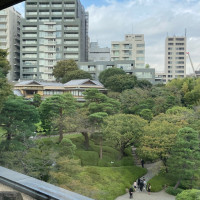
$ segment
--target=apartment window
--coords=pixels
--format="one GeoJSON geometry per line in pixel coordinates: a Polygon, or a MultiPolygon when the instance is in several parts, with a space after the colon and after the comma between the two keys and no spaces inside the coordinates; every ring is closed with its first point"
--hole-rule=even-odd
{"type": "Polygon", "coordinates": [[[144,57],[136,57],[136,60],[139,61],[144,61],[144,57]]]}
{"type": "Polygon", "coordinates": [[[168,57],[169,60],[173,59],[171,58],[173,57],[168,57]]]}
{"type": "Polygon", "coordinates": [[[174,72],[176,73],[184,73],[184,70],[178,70],[176,71],[174,72]]]}
{"type": "Polygon", "coordinates": [[[184,38],[176,38],[176,41],[184,41],[184,38]]]}
{"type": "Polygon", "coordinates": [[[172,61],[168,61],[168,64],[172,64],[172,61]]]}
{"type": "Polygon", "coordinates": [[[173,76],[172,75],[168,75],[168,78],[172,78],[173,76]]]}
{"type": "Polygon", "coordinates": [[[144,47],[146,45],[142,44],[137,44],[137,47],[144,47]]]}
{"type": "Polygon", "coordinates": [[[168,52],[168,55],[172,55],[173,53],[172,52],[168,52]]]}
{"type": "Polygon", "coordinates": [[[184,47],[178,47],[180,48],[176,48],[176,50],[184,50],[184,47]]]}
{"type": "Polygon", "coordinates": [[[176,59],[184,60],[183,59],[185,58],[183,57],[176,57],[176,59]]]}
{"type": "Polygon", "coordinates": [[[184,69],[184,66],[176,66],[177,69],[184,69]]]}
{"type": "Polygon", "coordinates": [[[173,46],[175,44],[173,43],[168,43],[169,46],[173,46]]]}
{"type": "Polygon", "coordinates": [[[175,39],[173,38],[168,38],[168,41],[173,41],[175,39]]]}
{"type": "Polygon", "coordinates": [[[176,55],[184,55],[186,53],[182,52],[177,52],[176,55]]]}
{"type": "Polygon", "coordinates": [[[183,43],[176,43],[177,47],[179,44],[180,46],[185,44],[183,43]]]}
{"type": "Polygon", "coordinates": [[[168,73],[172,73],[172,70],[168,70],[168,73]]]}
{"type": "Polygon", "coordinates": [[[171,47],[169,47],[168,50],[173,50],[173,48],[171,47]]]}
{"type": "Polygon", "coordinates": [[[136,53],[139,54],[144,54],[144,50],[137,50],[136,53]]]}
{"type": "Polygon", "coordinates": [[[184,61],[177,61],[176,64],[184,64],[184,61]]]}
{"type": "Polygon", "coordinates": [[[168,69],[172,69],[172,66],[168,66],[168,69]]]}

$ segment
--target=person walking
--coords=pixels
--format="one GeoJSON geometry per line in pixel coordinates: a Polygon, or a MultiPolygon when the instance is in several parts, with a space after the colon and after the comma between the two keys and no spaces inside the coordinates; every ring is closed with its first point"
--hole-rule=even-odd
{"type": "Polygon", "coordinates": [[[137,186],[136,180],[133,185],[136,192],[137,186]]]}
{"type": "Polygon", "coordinates": [[[138,184],[138,188],[140,188],[140,183],[141,181],[139,177],[137,183],[138,184]]]}
{"type": "Polygon", "coordinates": [[[152,184],[148,183],[147,188],[148,193],[150,196],[151,189],[151,185],[152,184]]]}
{"type": "Polygon", "coordinates": [[[147,183],[144,177],[143,178],[144,189],[146,190],[147,186],[147,183]]]}
{"type": "Polygon", "coordinates": [[[142,168],[144,168],[144,160],[142,158],[141,161],[142,168]]]}
{"type": "Polygon", "coordinates": [[[134,191],[132,185],[129,190],[130,199],[133,198],[133,193],[134,191]]]}
{"type": "Polygon", "coordinates": [[[142,192],[144,185],[143,181],[141,179],[140,184],[140,191],[142,192]]]}

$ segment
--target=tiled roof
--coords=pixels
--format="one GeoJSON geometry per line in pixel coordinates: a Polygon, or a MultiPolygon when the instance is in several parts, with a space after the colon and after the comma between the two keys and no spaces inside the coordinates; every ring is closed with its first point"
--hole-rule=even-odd
{"type": "Polygon", "coordinates": [[[33,80],[28,80],[30,81],[24,81],[20,82],[15,85],[16,86],[28,85],[35,82],[37,84],[43,86],[64,86],[64,84],[56,82],[41,82],[33,80]]]}
{"type": "Polygon", "coordinates": [[[78,79],[76,80],[72,80],[64,84],[64,86],[70,86],[81,85],[89,81],[93,82],[95,85],[105,87],[98,81],[96,81],[88,79],[78,79]]]}

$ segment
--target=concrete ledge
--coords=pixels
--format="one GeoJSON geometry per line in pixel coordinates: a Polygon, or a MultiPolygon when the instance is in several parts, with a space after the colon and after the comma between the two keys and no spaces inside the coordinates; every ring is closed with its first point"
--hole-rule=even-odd
{"type": "Polygon", "coordinates": [[[11,187],[16,190],[24,193],[36,199],[41,200],[47,200],[45,199],[52,200],[91,200],[93,199],[78,194],[64,189],[45,182],[19,173],[8,169],[3,167],[0,167],[0,182],[6,185],[11,187]]]}

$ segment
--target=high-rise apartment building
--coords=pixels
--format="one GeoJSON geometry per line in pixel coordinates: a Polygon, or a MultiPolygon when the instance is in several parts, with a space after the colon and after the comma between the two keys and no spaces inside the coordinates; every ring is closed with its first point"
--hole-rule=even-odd
{"type": "Polygon", "coordinates": [[[142,34],[128,34],[126,35],[125,36],[125,41],[116,41],[111,43],[111,61],[120,60],[135,60],[135,67],[138,68],[144,68],[145,66],[145,46],[144,35],[142,34]]]}
{"type": "Polygon", "coordinates": [[[9,81],[17,81],[20,77],[20,24],[21,14],[16,11],[13,7],[11,7],[0,11],[0,49],[7,49],[9,53],[8,56],[8,61],[10,62],[11,68],[7,77],[9,81]]]}
{"type": "Polygon", "coordinates": [[[53,68],[57,61],[67,59],[73,59],[77,61],[88,61],[88,13],[85,12],[84,8],[79,0],[27,0],[25,8],[25,18],[22,22],[21,39],[21,57],[20,61],[21,67],[21,71],[20,76],[22,80],[27,80],[34,79],[38,80],[51,81],[55,80],[52,74],[53,68]]]}
{"type": "Polygon", "coordinates": [[[175,37],[167,37],[165,43],[165,66],[166,82],[167,82],[175,78],[182,78],[186,77],[186,37],[179,37],[173,36],[175,37]]]}

